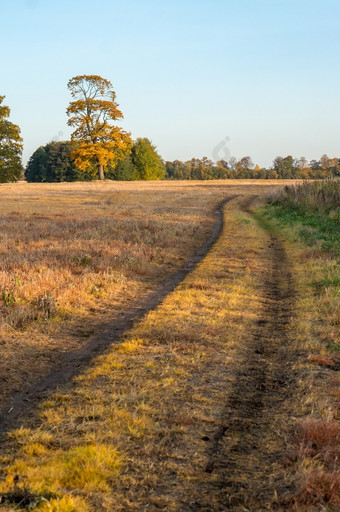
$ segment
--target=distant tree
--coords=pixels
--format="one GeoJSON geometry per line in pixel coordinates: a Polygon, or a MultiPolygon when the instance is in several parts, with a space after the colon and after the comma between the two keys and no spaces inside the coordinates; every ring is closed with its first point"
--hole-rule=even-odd
{"type": "Polygon", "coordinates": [[[330,158],[330,162],[329,169],[330,171],[333,176],[337,176],[339,171],[339,159],[337,158],[330,158]]]}
{"type": "Polygon", "coordinates": [[[172,162],[170,161],[166,161],[165,164],[166,174],[166,178],[169,179],[174,179],[175,177],[175,162],[177,161],[172,162]]]}
{"type": "Polygon", "coordinates": [[[170,179],[183,179],[185,178],[184,173],[185,163],[179,160],[176,160],[172,162],[168,160],[165,164],[166,170],[166,177],[170,179]]]}
{"type": "Polygon", "coordinates": [[[188,163],[189,168],[190,166],[190,175],[191,179],[196,180],[198,180],[202,179],[201,168],[201,163],[200,159],[196,158],[192,158],[188,163]]]}
{"type": "Polygon", "coordinates": [[[304,157],[296,159],[289,155],[283,158],[279,156],[274,161],[271,169],[261,168],[258,164],[255,167],[250,157],[244,157],[238,161],[234,157],[227,162],[223,160],[215,163],[205,157],[201,159],[193,158],[185,163],[178,160],[171,162],[166,162],[166,177],[172,179],[192,179],[196,180],[217,179],[285,179],[289,178],[308,179],[320,179],[333,175],[340,176],[340,158],[328,158],[328,166],[327,170],[322,170],[319,162],[315,161],[308,163],[304,157]]]}
{"type": "Polygon", "coordinates": [[[319,170],[321,167],[320,161],[315,160],[311,160],[309,164],[310,168],[314,171],[319,170]]]}
{"type": "Polygon", "coordinates": [[[0,96],[0,183],[11,182],[15,182],[22,177],[23,172],[23,168],[21,159],[23,146],[19,127],[8,120],[10,113],[10,109],[8,106],[2,105],[5,96],[0,96]]]}
{"type": "Polygon", "coordinates": [[[115,180],[125,181],[129,181],[133,180],[137,178],[136,170],[134,165],[132,161],[132,155],[130,154],[123,159],[117,162],[116,166],[111,169],[109,168],[106,174],[107,178],[115,180]]]}
{"type": "Polygon", "coordinates": [[[28,162],[25,172],[25,177],[28,182],[51,182],[74,181],[87,181],[95,179],[96,171],[95,167],[92,168],[92,172],[83,172],[76,167],[71,157],[72,147],[70,141],[62,142],[52,142],[40,147],[33,153],[28,162]]]}
{"type": "Polygon", "coordinates": [[[159,154],[157,153],[156,148],[148,138],[138,138],[134,144],[131,151],[131,156],[135,171],[134,179],[147,180],[157,180],[165,178],[165,166],[159,154]]]}
{"type": "Polygon", "coordinates": [[[313,172],[306,158],[302,156],[302,157],[295,159],[293,164],[294,172],[294,177],[300,179],[307,179],[313,175],[313,172]]]}
{"type": "Polygon", "coordinates": [[[213,170],[214,166],[213,161],[208,158],[205,156],[200,160],[196,160],[196,166],[195,170],[197,178],[197,179],[202,180],[212,180],[214,177],[214,172],[213,170]]]}
{"type": "Polygon", "coordinates": [[[239,162],[241,165],[243,169],[245,169],[249,170],[255,167],[252,160],[250,156],[246,156],[242,158],[241,159],[239,162]]]}
{"type": "Polygon", "coordinates": [[[330,166],[330,161],[329,157],[325,154],[320,158],[320,166],[322,170],[328,170],[330,166]]]}
{"type": "Polygon", "coordinates": [[[277,173],[279,177],[280,178],[289,179],[294,178],[294,160],[292,156],[288,154],[288,156],[283,158],[279,156],[280,157],[276,157],[273,163],[273,168],[277,173]]]}
{"type": "Polygon", "coordinates": [[[28,162],[25,171],[25,179],[29,182],[48,182],[48,174],[46,162],[47,156],[44,146],[41,146],[33,153],[28,162]]]}
{"type": "Polygon", "coordinates": [[[223,159],[220,160],[216,162],[216,166],[220,167],[224,167],[225,169],[229,169],[229,165],[227,161],[223,159]]]}
{"type": "Polygon", "coordinates": [[[97,165],[99,178],[103,181],[105,168],[109,165],[113,166],[129,152],[131,147],[131,136],[121,128],[110,123],[124,117],[115,100],[116,94],[112,88],[111,82],[97,75],[80,75],[69,80],[68,87],[74,99],[66,110],[69,117],[68,125],[76,128],[71,137],[74,147],[72,153],[76,166],[83,171],[92,169],[93,165],[97,165]]]}
{"type": "Polygon", "coordinates": [[[219,160],[213,170],[213,175],[214,179],[228,179],[229,177],[229,168],[228,164],[229,163],[224,160],[219,160]]]}
{"type": "Polygon", "coordinates": [[[270,168],[267,172],[267,178],[270,179],[277,179],[279,178],[278,174],[275,170],[271,169],[270,168]]]}
{"type": "Polygon", "coordinates": [[[191,176],[191,167],[190,162],[183,162],[179,160],[175,160],[174,162],[166,162],[166,176],[171,179],[192,179],[191,176]]]}
{"type": "Polygon", "coordinates": [[[306,158],[302,156],[303,157],[301,157],[295,161],[295,167],[300,170],[307,169],[308,167],[308,162],[306,158]]]}
{"type": "Polygon", "coordinates": [[[272,179],[274,178],[269,178],[269,171],[264,168],[260,168],[253,176],[254,178],[261,179],[272,179]]]}
{"type": "Polygon", "coordinates": [[[335,176],[340,176],[340,159],[338,159],[338,161],[335,171],[335,176]]]}
{"type": "Polygon", "coordinates": [[[252,159],[248,156],[246,156],[237,161],[235,165],[235,173],[234,171],[235,178],[240,178],[242,179],[251,178],[253,174],[251,170],[254,166],[252,159]]]}

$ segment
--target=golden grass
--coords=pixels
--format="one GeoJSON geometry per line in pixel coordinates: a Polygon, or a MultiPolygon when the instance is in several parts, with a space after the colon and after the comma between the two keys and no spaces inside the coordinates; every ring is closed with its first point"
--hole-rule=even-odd
{"type": "Polygon", "coordinates": [[[3,400],[12,393],[21,389],[27,381],[49,371],[65,352],[79,348],[101,329],[104,323],[137,302],[161,280],[180,268],[206,238],[214,221],[214,211],[218,202],[231,194],[265,191],[281,182],[247,182],[220,181],[211,183],[193,182],[128,182],[37,184],[18,183],[0,185],[0,340],[2,356],[2,376],[1,391],[3,400]]]}
{"type": "MultiPolygon", "coordinates": [[[[64,386],[42,404],[38,426],[32,423],[11,432],[8,447],[0,460],[0,493],[25,498],[36,510],[66,512],[157,510],[178,511],[182,503],[185,507],[206,484],[218,486],[218,482],[204,471],[208,458],[206,439],[212,439],[220,426],[226,397],[236,382],[237,370],[244,364],[242,349],[253,327],[263,314],[263,277],[268,270],[266,253],[267,233],[258,226],[251,215],[239,210],[240,199],[234,199],[226,208],[223,235],[208,256],[162,304],[126,334],[122,342],[97,358],[88,370],[77,378],[74,387],[64,386]]],[[[93,325],[109,316],[116,307],[124,308],[129,301],[114,294],[120,284],[131,300],[135,300],[181,264],[203,240],[212,225],[212,213],[218,201],[227,195],[258,195],[267,191],[271,183],[212,182],[208,183],[93,184],[45,186],[46,202],[54,203],[50,197],[57,197],[52,216],[69,206],[76,219],[85,215],[89,193],[102,197],[117,190],[124,196],[115,213],[109,209],[104,215],[114,223],[122,210],[131,222],[120,227],[118,239],[131,236],[130,245],[149,247],[145,230],[137,236],[146,218],[153,220],[157,241],[155,256],[147,274],[138,273],[140,266],[123,263],[118,272],[126,280],[98,297],[95,312],[86,304],[86,290],[72,313],[76,318],[66,327],[60,326],[57,318],[68,319],[58,312],[52,317],[36,320],[24,330],[12,332],[13,339],[27,340],[36,333],[39,351],[60,343],[63,350],[84,318],[93,325]],[[172,245],[162,245],[169,228],[172,245]],[[175,222],[178,235],[174,239],[172,228],[175,222]],[[74,210],[73,195],[78,203],[74,210]]],[[[305,417],[309,411],[319,420],[327,423],[334,414],[334,407],[307,357],[298,359],[299,355],[319,343],[314,326],[314,317],[317,306],[307,285],[308,279],[300,257],[301,247],[287,241],[287,249],[294,264],[292,270],[297,281],[298,295],[292,329],[295,339],[298,402],[291,403],[294,417],[305,417]]],[[[315,488],[317,469],[324,489],[329,489],[328,476],[335,472],[323,468],[313,456],[308,459],[312,469],[310,485],[305,477],[307,466],[303,464],[293,471],[293,477],[302,481],[300,505],[310,498],[304,486],[315,488]]],[[[276,440],[293,420],[285,407],[274,423],[273,430],[258,441],[267,453],[275,454],[276,440]]],[[[218,508],[218,499],[212,492],[202,497],[207,505],[218,508]]],[[[83,278],[97,273],[95,266],[84,265],[83,278]]],[[[73,236],[80,237],[79,248],[86,243],[78,224],[73,236]]],[[[32,188],[27,197],[40,197],[41,188],[32,188]]],[[[22,207],[24,211],[40,207],[33,200],[22,207]]],[[[83,280],[76,271],[73,278],[81,291],[83,280]]],[[[100,212],[99,203],[88,213],[89,217],[100,212]]],[[[292,471],[287,467],[287,484],[292,482],[292,471]]],[[[109,249],[116,239],[108,237],[105,242],[109,249]]],[[[300,506],[296,496],[290,506],[300,506]]],[[[2,510],[15,510],[5,503],[2,510]]],[[[25,370],[35,368],[30,361],[25,370]]]]}
{"type": "MultiPolygon", "coordinates": [[[[174,512],[194,501],[196,496],[208,484],[214,486],[214,476],[203,471],[209,459],[206,439],[212,439],[221,424],[226,397],[236,382],[237,370],[244,364],[243,347],[256,321],[262,318],[263,310],[262,282],[268,260],[266,256],[267,233],[258,227],[251,215],[239,212],[237,198],[226,207],[224,233],[208,256],[160,306],[126,334],[120,345],[114,346],[77,379],[75,389],[62,389],[42,405],[40,426],[16,430],[11,433],[12,447],[3,460],[0,493],[10,493],[15,475],[19,475],[18,489],[46,499],[41,510],[56,510],[60,512],[152,510],[161,509],[174,512]],[[89,467],[84,479],[70,469],[69,461],[79,460],[87,469],[87,454],[97,446],[100,453],[112,454],[114,465],[101,459],[94,464],[99,482],[89,467]],[[112,466],[111,477],[107,470],[112,466]],[[51,490],[56,494],[49,498],[51,490]]],[[[288,424],[290,419],[284,409],[273,430],[264,437],[263,447],[274,454],[282,420],[288,424]]],[[[218,509],[218,498],[210,492],[203,497],[205,504],[218,509]]],[[[293,412],[302,414],[307,405],[297,403],[293,412]]],[[[307,370],[304,364],[301,375],[307,370]]]]}
{"type": "Polygon", "coordinates": [[[87,510],[141,510],[147,504],[151,507],[163,506],[170,510],[178,510],[179,492],[184,492],[184,498],[190,495],[192,484],[205,477],[201,470],[206,457],[203,435],[211,435],[218,423],[226,392],[234,382],[232,365],[252,322],[258,317],[261,306],[254,290],[256,257],[265,236],[254,230],[255,224],[252,220],[234,219],[231,223],[231,206],[228,213],[223,240],[185,281],[154,311],[128,333],[122,343],[98,358],[93,366],[77,379],[75,390],[56,394],[43,405],[40,427],[20,429],[11,433],[14,444],[20,447],[20,454],[14,461],[11,456],[5,460],[7,476],[1,486],[1,492],[8,492],[13,486],[13,477],[18,474],[33,495],[43,496],[52,491],[57,495],[47,500],[52,507],[57,499],[60,512],[73,510],[64,499],[83,500],[73,509],[78,511],[87,510]],[[109,477],[106,471],[110,464],[100,461],[99,470],[97,463],[81,477],[76,470],[67,472],[81,454],[85,454],[81,462],[85,467],[88,450],[95,446],[115,455],[119,461],[109,477]],[[156,495],[156,490],[163,478],[165,482],[176,474],[176,483],[184,489],[173,488],[173,492],[156,495]],[[242,245],[238,243],[241,231],[242,245]]]}

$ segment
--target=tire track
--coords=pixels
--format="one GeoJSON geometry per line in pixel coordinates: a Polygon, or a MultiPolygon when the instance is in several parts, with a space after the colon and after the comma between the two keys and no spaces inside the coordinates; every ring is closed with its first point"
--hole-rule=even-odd
{"type": "MultiPolygon", "coordinates": [[[[262,289],[263,310],[261,315],[249,336],[244,342],[241,364],[236,369],[235,382],[227,399],[221,419],[221,425],[215,434],[208,451],[208,462],[203,470],[212,476],[200,493],[200,497],[188,509],[194,511],[217,512],[226,510],[255,512],[276,510],[276,494],[282,495],[291,490],[292,482],[286,474],[282,462],[284,452],[283,417],[290,409],[289,401],[293,393],[295,379],[290,348],[289,324],[293,314],[295,293],[293,277],[283,244],[275,235],[269,234],[267,246],[263,255],[268,261],[268,272],[263,276],[262,289]],[[215,502],[219,503],[219,508],[211,507],[208,499],[214,493],[215,502]]],[[[250,204],[249,200],[243,209],[247,211],[250,204]]]]}

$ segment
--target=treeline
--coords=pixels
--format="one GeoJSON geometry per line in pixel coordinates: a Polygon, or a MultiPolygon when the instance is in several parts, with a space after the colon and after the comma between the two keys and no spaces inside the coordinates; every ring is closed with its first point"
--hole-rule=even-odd
{"type": "MultiPolygon", "coordinates": [[[[188,161],[183,162],[179,160],[163,162],[154,145],[146,138],[139,138],[133,145],[130,153],[113,167],[109,165],[106,170],[105,176],[107,179],[124,181],[165,179],[182,180],[251,179],[319,179],[340,176],[340,159],[323,155],[320,159],[309,162],[303,157],[295,160],[292,156],[274,158],[271,168],[264,168],[254,165],[250,157],[244,157],[237,161],[233,156],[229,161],[221,160],[216,163],[205,157],[201,159],[194,158],[188,161]]],[[[71,157],[72,146],[70,141],[64,142],[52,142],[37,149],[30,158],[25,171],[25,177],[28,182],[89,181],[98,179],[97,167],[89,168],[85,171],[78,169],[71,157]]]]}
{"type": "MultiPolygon", "coordinates": [[[[68,140],[63,142],[51,142],[44,146],[39,147],[33,154],[29,160],[25,172],[25,179],[29,182],[47,182],[80,181],[89,181],[98,179],[98,171],[96,165],[88,167],[85,171],[78,169],[71,157],[73,146],[68,140]]],[[[153,180],[165,178],[165,166],[155,147],[148,138],[139,138],[132,146],[131,151],[125,158],[119,161],[114,167],[109,165],[106,170],[105,175],[107,179],[128,181],[135,180],[153,180]]]]}
{"type": "MultiPolygon", "coordinates": [[[[238,160],[233,157],[228,161],[222,160],[215,162],[205,157],[201,159],[194,158],[185,162],[179,160],[164,162],[149,139],[142,137],[133,142],[129,133],[107,122],[108,118],[115,120],[123,117],[116,101],[111,82],[97,75],[81,75],[71,79],[68,84],[72,97],[79,99],[71,102],[67,110],[69,118],[68,124],[76,129],[71,136],[71,141],[59,142],[51,142],[38,148],[31,157],[24,172],[24,176],[28,182],[88,181],[96,179],[131,180],[149,180],[170,179],[183,180],[244,179],[318,179],[340,176],[340,159],[324,155],[318,160],[307,161],[304,157],[295,160],[291,155],[284,157],[277,156],[269,169],[254,165],[249,155],[238,160]],[[108,102],[105,94],[110,96],[113,100],[108,102]],[[91,123],[88,119],[88,112],[92,114],[91,123]],[[90,89],[94,95],[87,94],[90,89]]],[[[23,176],[22,156],[23,144],[19,127],[9,121],[10,111],[9,107],[3,104],[4,96],[0,96],[0,183],[19,181],[23,176]]]]}
{"type": "Polygon", "coordinates": [[[206,180],[221,179],[320,179],[331,177],[340,176],[340,158],[330,158],[325,154],[318,160],[313,160],[309,162],[303,157],[295,159],[290,155],[286,157],[276,157],[270,169],[260,167],[254,165],[250,157],[244,157],[237,161],[233,156],[229,161],[221,160],[216,163],[205,157],[198,159],[194,158],[185,162],[178,160],[166,162],[166,177],[169,179],[206,180]]]}

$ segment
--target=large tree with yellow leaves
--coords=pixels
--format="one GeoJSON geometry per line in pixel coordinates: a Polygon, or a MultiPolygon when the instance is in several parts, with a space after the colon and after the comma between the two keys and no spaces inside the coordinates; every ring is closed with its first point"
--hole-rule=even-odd
{"type": "Polygon", "coordinates": [[[112,88],[111,82],[97,75],[80,75],[69,80],[68,87],[74,100],[70,102],[67,112],[69,125],[76,128],[71,137],[73,148],[71,155],[77,167],[84,171],[97,166],[100,179],[104,179],[104,171],[108,165],[112,166],[130,151],[132,143],[130,135],[121,128],[112,124],[113,121],[123,118],[123,114],[118,108],[116,101],[116,94],[112,88]]]}

